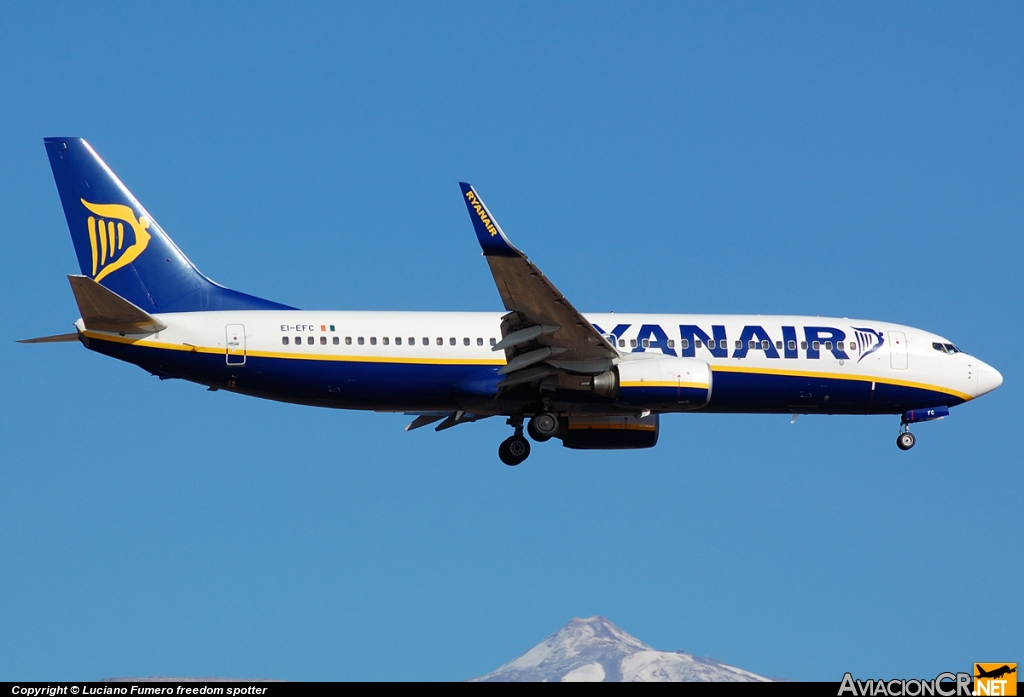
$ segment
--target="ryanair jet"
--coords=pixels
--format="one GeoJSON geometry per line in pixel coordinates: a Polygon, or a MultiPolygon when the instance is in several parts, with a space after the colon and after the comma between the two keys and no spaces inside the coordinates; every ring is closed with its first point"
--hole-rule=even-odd
{"type": "Polygon", "coordinates": [[[919,329],[879,321],[798,316],[582,314],[507,237],[472,186],[461,183],[462,194],[505,312],[347,312],[302,310],[219,286],[198,270],[88,144],[81,138],[48,138],[44,141],[82,273],[68,277],[81,314],[75,333],[25,340],[29,343],[78,341],[89,349],[136,365],[163,379],[180,378],[220,390],[304,405],[405,413],[414,417],[406,431],[434,424],[436,431],[494,416],[504,416],[514,432],[497,450],[506,465],[519,465],[531,452],[524,430],[535,443],[557,438],[566,447],[580,449],[649,448],[658,442],[660,413],[686,412],[818,414],[892,414],[901,417],[897,446],[908,451],[915,443],[910,424],[943,418],[952,408],[996,389],[1003,382],[999,372],[942,337],[919,329]]]}

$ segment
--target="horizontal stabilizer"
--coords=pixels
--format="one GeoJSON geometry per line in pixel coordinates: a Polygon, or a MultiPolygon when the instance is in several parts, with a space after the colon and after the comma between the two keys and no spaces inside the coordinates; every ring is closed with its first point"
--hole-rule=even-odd
{"type": "Polygon", "coordinates": [[[78,333],[74,333],[48,336],[22,340],[18,340],[17,343],[28,344],[51,343],[56,343],[73,342],[78,340],[78,333]]]}
{"type": "Polygon", "coordinates": [[[149,334],[161,331],[166,328],[165,324],[115,293],[87,277],[72,275],[68,277],[86,329],[90,330],[126,334],[149,334]]]}

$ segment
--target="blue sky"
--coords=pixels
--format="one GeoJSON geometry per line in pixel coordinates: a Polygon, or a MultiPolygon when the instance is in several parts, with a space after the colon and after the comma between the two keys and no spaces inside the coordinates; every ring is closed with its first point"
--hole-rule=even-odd
{"type": "Polygon", "coordinates": [[[32,3],[0,5],[0,172],[5,267],[0,345],[0,679],[41,680],[158,674],[306,679],[463,679],[495,669],[574,617],[601,614],[656,648],[707,655],[759,673],[802,679],[928,677],[978,661],[1022,661],[1024,642],[1008,629],[1024,615],[1021,520],[1021,377],[1024,192],[1024,10],[1019,4],[833,3],[305,3],[32,3]],[[78,269],[41,140],[50,135],[85,136],[203,272],[230,287],[308,309],[501,310],[456,184],[472,181],[513,241],[583,310],[821,314],[895,321],[941,333],[1004,373],[1000,390],[920,428],[913,452],[895,449],[896,417],[680,416],[665,418],[656,450],[576,453],[549,442],[515,470],[499,464],[494,450],[508,429],[497,418],[443,432],[404,433],[405,416],[314,409],[264,402],[152,376],[74,345],[21,346],[14,339],[67,331],[78,314],[64,276],[78,269]]]}

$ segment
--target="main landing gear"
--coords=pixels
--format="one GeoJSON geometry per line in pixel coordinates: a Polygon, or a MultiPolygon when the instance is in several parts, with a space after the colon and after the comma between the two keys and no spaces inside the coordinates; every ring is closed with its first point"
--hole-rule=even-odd
{"type": "Polygon", "coordinates": [[[558,421],[556,417],[550,413],[544,412],[533,417],[529,422],[527,429],[529,435],[535,442],[546,442],[556,435],[558,431],[558,421]]]}
{"type": "Polygon", "coordinates": [[[905,451],[910,450],[916,444],[916,438],[909,430],[909,425],[904,421],[901,422],[900,431],[896,441],[897,446],[900,450],[905,451]]]}
{"type": "Polygon", "coordinates": [[[508,466],[517,466],[528,458],[531,448],[529,443],[523,435],[523,416],[511,416],[506,423],[514,427],[515,433],[500,444],[498,451],[499,459],[508,466]]]}
{"type": "MultiPolygon", "coordinates": [[[[499,459],[506,465],[515,466],[526,460],[531,450],[530,442],[523,436],[523,428],[524,418],[520,416],[509,417],[507,423],[515,428],[515,434],[501,443],[498,450],[499,459]]],[[[558,418],[549,412],[544,411],[531,418],[526,429],[530,437],[537,442],[545,442],[558,434],[559,427],[558,418]]]]}
{"type": "Polygon", "coordinates": [[[522,436],[520,428],[520,432],[510,437],[501,443],[498,450],[499,459],[505,464],[509,466],[516,466],[526,460],[530,453],[531,448],[529,442],[522,436]]]}

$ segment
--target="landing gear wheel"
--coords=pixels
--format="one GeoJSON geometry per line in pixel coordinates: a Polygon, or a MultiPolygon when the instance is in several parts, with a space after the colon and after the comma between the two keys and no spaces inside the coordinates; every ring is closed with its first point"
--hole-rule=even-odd
{"type": "Polygon", "coordinates": [[[498,450],[499,459],[505,464],[509,466],[516,466],[526,460],[530,453],[530,445],[528,441],[520,435],[513,435],[501,443],[498,450]]]}
{"type": "Polygon", "coordinates": [[[527,425],[527,432],[532,439],[537,442],[546,442],[557,434],[558,430],[558,421],[556,417],[549,413],[541,413],[532,418],[527,425]]]}
{"type": "Polygon", "coordinates": [[[908,432],[904,432],[899,435],[896,442],[899,449],[906,451],[912,448],[916,444],[916,439],[912,433],[908,432]]]}

